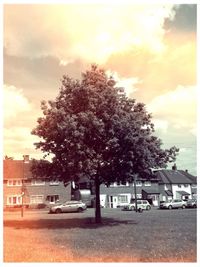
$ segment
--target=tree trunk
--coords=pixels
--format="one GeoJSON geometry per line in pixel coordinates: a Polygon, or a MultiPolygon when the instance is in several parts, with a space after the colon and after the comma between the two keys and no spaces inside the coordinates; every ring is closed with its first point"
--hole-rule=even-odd
{"type": "Polygon", "coordinates": [[[95,222],[97,223],[101,223],[101,214],[100,199],[100,185],[99,180],[97,177],[95,180],[95,188],[96,200],[95,215],[95,222]]]}

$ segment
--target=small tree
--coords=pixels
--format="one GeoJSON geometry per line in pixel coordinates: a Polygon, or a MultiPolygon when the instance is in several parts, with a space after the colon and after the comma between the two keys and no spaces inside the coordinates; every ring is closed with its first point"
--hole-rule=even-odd
{"type": "Polygon", "coordinates": [[[53,154],[52,163],[43,160],[33,166],[33,172],[38,174],[38,169],[45,176],[50,176],[55,175],[66,184],[70,181],[79,181],[81,177],[86,176],[95,183],[96,201],[95,217],[97,223],[101,222],[100,199],[100,186],[103,182],[107,185],[115,181],[123,183],[127,181],[132,182],[135,175],[144,176],[149,168],[154,167],[166,167],[167,162],[174,161],[178,151],[174,146],[168,150],[161,149],[161,140],[152,135],[154,131],[154,127],[151,121],[151,115],[146,112],[144,104],[140,103],[136,103],[134,99],[127,98],[121,88],[115,88],[115,82],[112,77],[108,78],[103,70],[98,68],[96,65],[92,65],[91,69],[82,74],[82,80],[73,80],[67,76],[63,76],[62,83],[58,97],[53,101],[42,101],[41,106],[43,111],[44,117],[38,119],[38,124],[32,133],[42,138],[43,140],[35,144],[37,149],[41,149],[46,155],[53,154]]]}

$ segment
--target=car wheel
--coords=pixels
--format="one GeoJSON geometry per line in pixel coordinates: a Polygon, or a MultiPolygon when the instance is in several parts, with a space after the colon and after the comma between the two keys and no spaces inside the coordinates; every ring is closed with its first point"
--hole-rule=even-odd
{"type": "Polygon", "coordinates": [[[132,211],[136,210],[135,209],[133,206],[129,209],[132,211]]]}
{"type": "Polygon", "coordinates": [[[172,207],[170,204],[168,208],[169,209],[170,209],[171,211],[172,207]]]}
{"type": "Polygon", "coordinates": [[[197,205],[195,204],[194,203],[193,208],[197,208],[197,205]]]}
{"type": "Polygon", "coordinates": [[[141,209],[140,207],[138,210],[139,213],[142,213],[143,211],[142,207],[141,209]]]}
{"type": "Polygon", "coordinates": [[[185,209],[185,205],[184,206],[183,204],[182,209],[185,209]]]}
{"type": "Polygon", "coordinates": [[[148,205],[146,208],[146,210],[150,210],[151,208],[152,207],[148,205]]]}
{"type": "Polygon", "coordinates": [[[78,210],[78,212],[82,212],[83,210],[83,208],[79,207],[78,210]]]}
{"type": "Polygon", "coordinates": [[[59,214],[57,213],[62,213],[62,210],[61,209],[57,209],[56,208],[55,213],[59,214]]]}

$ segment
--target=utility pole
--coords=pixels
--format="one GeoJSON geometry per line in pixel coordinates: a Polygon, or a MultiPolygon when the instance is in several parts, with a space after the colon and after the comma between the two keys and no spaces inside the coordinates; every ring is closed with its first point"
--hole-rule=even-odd
{"type": "Polygon", "coordinates": [[[135,211],[137,212],[138,211],[137,204],[137,193],[136,186],[136,182],[138,175],[136,174],[132,175],[134,176],[134,187],[135,201],[135,211]]]}
{"type": "MultiPolygon", "coordinates": [[[[24,211],[24,202],[23,204],[24,200],[23,202],[24,198],[24,177],[22,180],[21,195],[21,201],[22,199],[21,206],[21,216],[23,219],[24,211]]],[[[24,165],[23,167],[23,175],[24,173],[24,165]]]]}
{"type": "Polygon", "coordinates": [[[25,182],[25,176],[27,175],[27,171],[25,175],[25,164],[29,164],[29,155],[24,155],[23,158],[22,165],[23,175],[22,179],[21,194],[22,203],[21,210],[21,217],[25,216],[24,215],[24,200],[25,192],[27,195],[27,192],[25,182]]]}
{"type": "Polygon", "coordinates": [[[25,173],[23,172],[25,172],[24,168],[25,160],[25,156],[23,156],[24,158],[22,162],[22,171],[23,175],[22,179],[21,194],[21,216],[23,219],[24,213],[24,192],[25,194],[24,190],[25,192],[24,187],[24,179],[25,173]]]}

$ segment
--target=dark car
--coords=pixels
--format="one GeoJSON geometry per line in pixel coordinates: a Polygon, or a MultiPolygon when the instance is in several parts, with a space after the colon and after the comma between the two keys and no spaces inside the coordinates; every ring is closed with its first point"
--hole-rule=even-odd
{"type": "Polygon", "coordinates": [[[189,199],[186,204],[186,207],[189,208],[197,208],[197,199],[189,199]]]}

